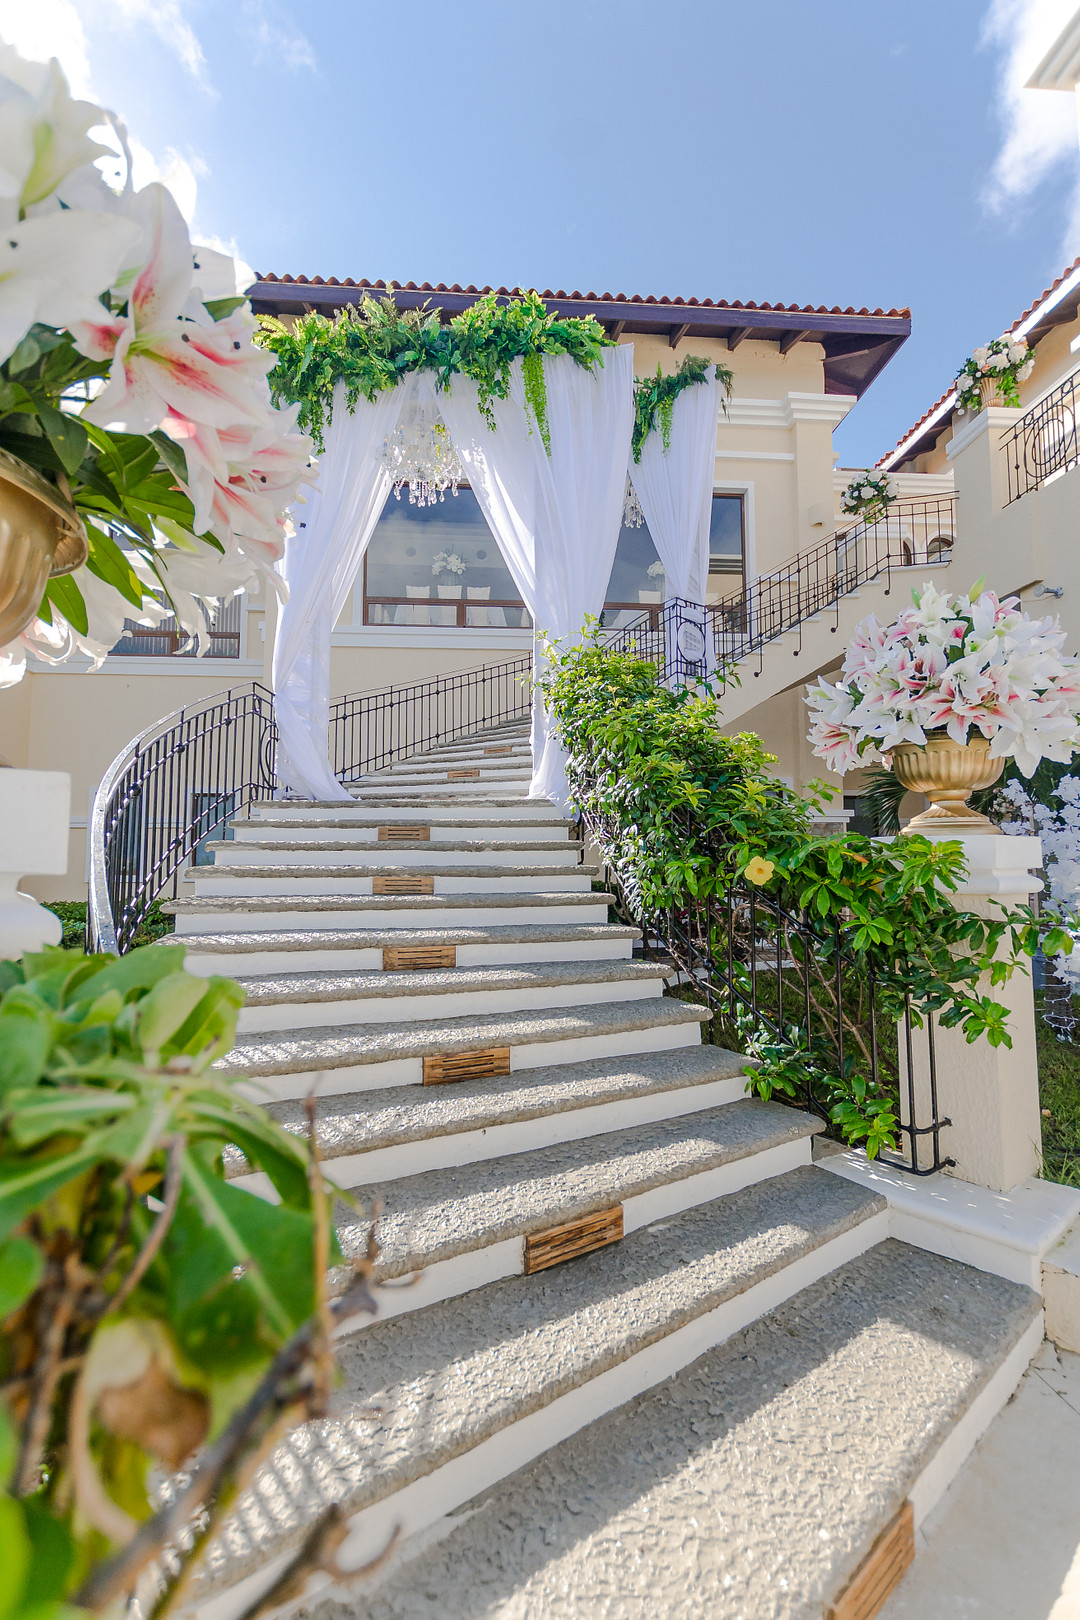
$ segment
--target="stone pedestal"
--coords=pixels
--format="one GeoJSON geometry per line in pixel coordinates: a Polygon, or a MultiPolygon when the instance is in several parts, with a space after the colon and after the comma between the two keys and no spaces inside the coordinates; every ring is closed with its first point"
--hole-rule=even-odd
{"type": "Polygon", "coordinates": [[[18,883],[24,875],[62,875],[67,871],[70,817],[71,778],[67,773],[0,768],[0,959],[17,959],[25,952],[61,942],[62,926],[55,914],[45,909],[33,897],[19,892],[18,883]]]}
{"type": "MultiPolygon", "coordinates": [[[[969,1045],[961,1029],[943,1029],[935,1018],[934,1041],[938,1113],[953,1122],[941,1132],[942,1154],[957,1161],[948,1174],[1002,1193],[1037,1173],[1041,1162],[1041,1136],[1033,993],[1030,965],[1026,957],[1006,985],[992,988],[989,973],[979,981],[976,993],[990,996],[1008,1009],[1007,1025],[1013,1046],[992,1047],[984,1036],[969,1045]]],[[[1041,844],[1037,837],[1011,837],[990,832],[961,835],[970,875],[955,897],[957,905],[991,919],[1026,901],[1043,886],[1029,869],[1042,865],[1041,844]]],[[[912,1066],[918,1123],[930,1119],[928,1041],[924,1031],[913,1031],[912,1066]]],[[[901,1082],[908,1067],[901,1037],[901,1082]]],[[[927,1163],[928,1150],[923,1145],[919,1162],[927,1163]]],[[[949,835],[933,833],[936,842],[949,835]]]]}

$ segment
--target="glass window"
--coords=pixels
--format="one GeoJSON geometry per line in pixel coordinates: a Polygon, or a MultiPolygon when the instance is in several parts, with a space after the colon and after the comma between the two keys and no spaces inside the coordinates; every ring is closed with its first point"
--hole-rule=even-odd
{"type": "MultiPolygon", "coordinates": [[[[406,498],[388,500],[370,543],[364,567],[364,623],[373,624],[486,627],[527,627],[530,621],[473,492],[464,485],[457,494],[428,507],[413,506],[406,498]]],[[[663,601],[665,583],[655,546],[646,524],[621,528],[602,622],[613,627],[639,617],[642,607],[663,601]]],[[[709,573],[742,577],[743,497],[723,494],[713,497],[709,573]]]]}
{"type": "MultiPolygon", "coordinates": [[[[195,656],[195,645],[170,614],[158,626],[150,627],[125,619],[123,636],[112,649],[112,656],[195,656]]],[[[217,658],[240,658],[241,618],[244,596],[237,595],[219,604],[212,617],[206,655],[217,658]]]]}

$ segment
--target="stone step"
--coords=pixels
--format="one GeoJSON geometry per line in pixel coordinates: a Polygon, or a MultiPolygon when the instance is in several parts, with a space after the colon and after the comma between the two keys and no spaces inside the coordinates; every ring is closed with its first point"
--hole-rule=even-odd
{"type": "Polygon", "coordinates": [[[239,1012],[237,1030],[242,1033],[318,1028],[328,1023],[369,1025],[530,1010],[660,996],[672,965],[624,960],[609,962],[572,962],[497,967],[450,967],[436,970],[351,973],[302,972],[271,977],[242,977],[248,1000],[239,1012]]]}
{"type": "Polygon", "coordinates": [[[244,897],[199,897],[162,902],[162,912],[176,916],[176,934],[235,932],[238,918],[258,919],[262,926],[273,931],[311,929],[373,930],[382,927],[392,929],[416,927],[430,913],[440,927],[550,923],[556,913],[560,922],[585,925],[606,924],[609,905],[615,898],[607,893],[578,894],[547,891],[543,893],[476,894],[343,897],[275,895],[244,897]]]}
{"type": "Polygon", "coordinates": [[[267,817],[259,819],[238,819],[230,823],[233,843],[264,840],[327,841],[348,846],[378,844],[380,827],[425,826],[430,834],[429,842],[440,847],[457,843],[501,844],[560,849],[565,844],[574,847],[573,824],[563,820],[531,820],[516,818],[501,822],[497,818],[459,814],[452,820],[436,820],[436,806],[428,806],[420,816],[398,809],[381,814],[377,811],[348,811],[348,817],[267,817]]]}
{"type": "MultiPolygon", "coordinates": [[[[302,929],[294,932],[186,933],[181,941],[187,946],[186,969],[195,973],[249,976],[291,972],[378,971],[384,968],[384,949],[454,949],[456,967],[545,962],[626,960],[640,934],[628,925],[554,926],[533,924],[521,926],[380,929],[364,931],[302,929]]],[[[175,943],[175,936],[166,936],[164,943],[175,943]]]]}
{"type": "MultiPolygon", "coordinates": [[[[357,1455],[368,1437],[347,1403],[325,1431],[338,1463],[323,1486],[364,1507],[341,1559],[354,1568],[386,1539],[386,1525],[441,1524],[404,1546],[380,1582],[360,1586],[366,1620],[593,1620],[594,1616],[701,1620],[821,1620],[908,1499],[919,1527],[1017,1384],[1042,1335],[1038,1296],[1025,1288],[890,1239],[867,1249],[816,1281],[807,1281],[812,1256],[794,1256],[774,1284],[798,1280],[799,1291],[763,1313],[749,1310],[753,1285],[740,1296],[748,1323],[627,1401],[632,1379],[593,1378],[593,1397],[612,1387],[606,1414],[582,1427],[556,1396],[531,1419],[533,1460],[506,1478],[513,1433],[498,1448],[484,1435],[467,1458],[411,1483],[379,1510],[366,1492],[388,1441],[416,1432],[416,1451],[449,1440],[442,1401],[457,1396],[456,1362],[438,1393],[403,1350],[412,1323],[388,1324],[383,1344],[401,1356],[388,1367],[379,1361],[380,1341],[360,1336],[348,1350],[350,1388],[383,1380],[383,1416],[363,1465],[357,1455]]],[[[308,1521],[317,1458],[307,1437],[296,1437],[303,1480],[278,1522],[308,1521]]],[[[526,1355],[516,1316],[509,1316],[504,1371],[493,1369],[484,1397],[495,1401],[526,1355]]],[[[758,1238],[761,1216],[716,1257],[720,1280],[758,1238]]],[[[771,1189],[762,1187],[728,1204],[731,1223],[765,1202],[771,1189]]],[[[673,1224],[658,1236],[684,1248],[692,1277],[699,1251],[673,1224]]],[[[310,1598],[307,1620],[330,1620],[341,1608],[310,1598]]],[[[560,1341],[551,1351],[556,1378],[574,1352],[560,1341]]],[[[473,1369],[462,1301],[462,1371],[473,1369]]],[[[873,1215],[850,1233],[851,1247],[875,1225],[873,1215]]],[[[580,1319],[563,1317],[568,1339],[580,1319]]],[[[876,1606],[849,1610],[868,1617],[876,1606]]]]}
{"type": "Polygon", "coordinates": [[[441,803],[472,803],[483,802],[490,805],[510,805],[521,802],[534,803],[527,796],[529,778],[524,777],[499,784],[481,779],[433,783],[417,779],[380,783],[376,778],[356,785],[356,802],[366,805],[395,802],[405,804],[419,802],[421,796],[430,796],[433,785],[440,789],[438,796],[441,803]]]}
{"type": "Polygon", "coordinates": [[[532,771],[531,757],[527,755],[492,756],[479,752],[453,759],[415,756],[379,771],[368,773],[357,780],[357,785],[379,784],[406,777],[435,781],[444,781],[448,772],[463,770],[478,770],[483,779],[498,780],[504,778],[531,779],[532,771]]]}
{"type": "MultiPolygon", "coordinates": [[[[248,1576],[268,1587],[280,1559],[329,1501],[338,1501],[351,1520],[340,1563],[353,1568],[389,1538],[385,1526],[399,1524],[406,1535],[424,1528],[594,1420],[650,1390],[840,1266],[855,1263],[884,1234],[884,1204],[871,1196],[837,1192],[823,1172],[807,1167],[689,1210],[646,1220],[620,1243],[538,1276],[508,1278],[397,1321],[378,1321],[339,1348],[345,1382],[329,1418],[287,1437],[230,1516],[208,1558],[210,1576],[193,1595],[201,1601],[248,1576]]],[[[627,1433],[620,1448],[594,1448],[589,1458],[608,1500],[618,1502],[624,1466],[638,1469],[693,1439],[677,1420],[658,1454],[627,1433]]],[[[483,1573],[473,1566],[473,1585],[461,1618],[491,1613],[483,1573]]],[[[632,1612],[609,1602],[621,1585],[613,1580],[605,1603],[560,1612],[581,1620],[632,1612]]],[[[365,1615],[409,1574],[409,1562],[375,1589],[362,1592],[365,1615]]],[[[680,1616],[689,1610],[662,1602],[635,1607],[634,1615],[680,1616]]],[[[787,1516],[746,1526],[755,1536],[776,1537],[787,1516]]],[[[849,1430],[860,1408],[857,1384],[847,1388],[849,1430]]],[[[809,1459],[793,1458],[785,1478],[820,1456],[820,1439],[809,1459]]],[[[445,1612],[433,1588],[431,1606],[400,1613],[445,1612]]],[[[742,1464],[752,1472],[763,1465],[759,1450],[742,1464]]],[[[551,1503],[558,1523],[574,1508],[551,1503]]],[[[496,1513],[488,1534],[501,1546],[496,1513]]],[[[542,1549],[544,1519],[536,1519],[536,1539],[542,1549]]],[[[250,1603],[259,1589],[251,1583],[242,1598],[250,1603]]],[[[554,1611],[536,1606],[528,1620],[554,1611]]],[[[702,1517],[712,1505],[706,1499],[696,1505],[702,1517]]],[[[714,1512],[727,1508],[721,1489],[714,1512]]],[[[451,1570],[447,1588],[461,1590],[451,1570]]]]}
{"type": "Polygon", "coordinates": [[[259,866],[272,859],[277,867],[299,865],[316,860],[321,864],[348,868],[383,856],[401,867],[470,867],[481,858],[487,866],[574,867],[578,862],[584,846],[581,841],[454,840],[449,838],[434,840],[348,840],[312,836],[298,840],[285,828],[274,838],[209,841],[203,847],[214,855],[214,868],[259,866]]]}
{"type": "Polygon", "coordinates": [[[420,870],[397,863],[395,851],[387,847],[387,860],[343,867],[309,861],[302,864],[197,866],[184,871],[183,879],[194,884],[196,897],[301,896],[371,896],[375,891],[373,885],[388,882],[412,883],[428,880],[435,896],[540,893],[590,894],[592,881],[599,873],[599,867],[561,863],[538,865],[493,866],[487,863],[454,868],[441,863],[420,870]]]}
{"type": "Polygon", "coordinates": [[[230,1053],[215,1064],[216,1070],[243,1084],[247,1094],[262,1100],[334,1094],[424,1083],[424,1058],[453,1057],[474,1052],[507,1052],[510,1073],[549,1064],[658,1051],[699,1044],[701,1023],[709,1018],[709,1010],[664,996],[640,999],[542,1009],[533,1012],[476,1014],[464,1017],[417,1020],[405,1026],[325,1024],[301,1033],[254,1033],[240,1037],[230,1053]]]}
{"type": "MultiPolygon", "coordinates": [[[[363,802],[354,801],[355,809],[339,801],[268,801],[251,805],[252,820],[263,820],[263,813],[277,820],[302,820],[310,823],[351,824],[387,822],[397,820],[419,821],[414,800],[366,793],[363,802]],[[396,817],[390,813],[396,809],[402,813],[396,817]]],[[[569,828],[568,819],[553,817],[551,804],[545,800],[532,800],[519,796],[490,796],[480,805],[474,797],[455,793],[441,793],[424,807],[424,821],[449,823],[456,827],[468,824],[462,817],[486,824],[520,821],[554,827],[569,828]]]]}
{"type": "MultiPolygon", "coordinates": [[[[319,1141],[327,1178],[342,1187],[404,1177],[519,1154],[738,1102],[746,1097],[746,1059],[718,1046],[697,1046],[649,1055],[546,1066],[495,1079],[466,1081],[443,1087],[397,1087],[318,1100],[319,1141]]],[[[267,1105],[287,1130],[306,1137],[308,1130],[305,1102],[296,1100],[267,1105]]],[[[242,1166],[227,1169],[242,1184],[266,1194],[268,1183],[242,1166]]]]}

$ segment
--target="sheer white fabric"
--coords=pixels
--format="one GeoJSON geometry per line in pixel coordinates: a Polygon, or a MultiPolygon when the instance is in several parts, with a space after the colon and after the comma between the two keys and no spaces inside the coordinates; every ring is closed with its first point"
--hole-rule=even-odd
{"type": "MultiPolygon", "coordinates": [[[[478,410],[476,385],[461,375],[454,376],[449,394],[440,396],[439,405],[473,489],[535,627],[565,648],[580,634],[586,615],[600,615],[621,526],[625,480],[625,453],[633,423],[633,349],[628,345],[605,351],[603,364],[590,373],[568,356],[544,358],[551,456],[526,407],[521,361],[513,364],[509,399],[491,401],[494,431],[478,410]]],[[[565,809],[570,805],[562,748],[551,732],[538,695],[533,704],[532,739],[533,773],[529,797],[546,798],[565,809]]]]}
{"type": "Polygon", "coordinates": [[[416,392],[416,379],[410,378],[370,402],[361,397],[352,413],[346,404],[343,385],[336,386],[332,419],[326,430],[317,487],[292,513],[298,533],[288,541],[279,567],[290,593],[279,617],[273,657],[273,682],[278,733],[278,776],[284,789],[303,796],[328,800],[347,800],[351,797],[335,778],[328,758],[328,738],[331,636],[389,493],[391,479],[383,461],[383,444],[416,392]]]}
{"type": "Polygon", "coordinates": [[[718,412],[721,404],[721,388],[711,367],[709,380],[684,389],[674,403],[669,450],[665,451],[658,427],[646,437],[638,464],[629,459],[628,470],[665,573],[666,595],[702,605],[706,598],[718,412]]]}

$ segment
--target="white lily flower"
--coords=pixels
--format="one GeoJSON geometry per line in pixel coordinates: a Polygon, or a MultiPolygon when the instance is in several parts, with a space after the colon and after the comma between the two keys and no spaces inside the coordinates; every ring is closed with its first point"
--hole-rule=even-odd
{"type": "Polygon", "coordinates": [[[19,207],[26,210],[52,194],[67,176],[112,150],[89,139],[86,131],[107,121],[102,109],[91,103],[72,99],[64,74],[55,58],[48,63],[26,62],[11,45],[0,46],[0,195],[17,201],[19,207]]]}
{"type": "Polygon", "coordinates": [[[128,221],[108,214],[69,209],[10,224],[0,229],[0,361],[7,359],[34,321],[57,327],[88,321],[103,313],[98,297],[117,275],[138,233],[128,221]]]}

